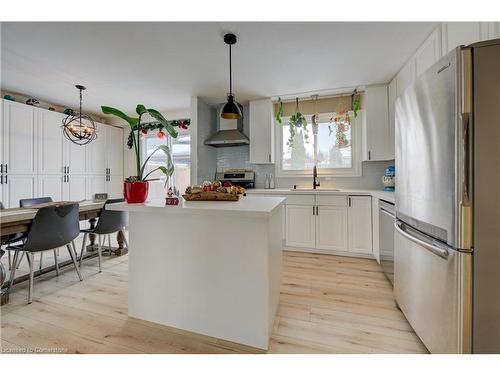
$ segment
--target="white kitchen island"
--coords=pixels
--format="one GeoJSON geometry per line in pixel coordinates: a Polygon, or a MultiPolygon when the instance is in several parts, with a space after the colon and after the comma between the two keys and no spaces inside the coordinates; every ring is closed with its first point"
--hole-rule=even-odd
{"type": "Polygon", "coordinates": [[[164,201],[141,204],[131,204],[121,203],[108,205],[109,209],[129,212],[129,316],[266,350],[268,345],[279,300],[282,266],[282,211],[285,198],[247,196],[236,202],[182,202],[177,206],[165,206],[164,201]]]}

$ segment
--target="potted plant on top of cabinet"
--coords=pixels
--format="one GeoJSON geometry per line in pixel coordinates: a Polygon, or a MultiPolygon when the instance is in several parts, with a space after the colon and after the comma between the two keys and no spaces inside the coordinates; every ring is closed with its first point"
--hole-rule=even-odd
{"type": "Polygon", "coordinates": [[[149,189],[149,181],[156,180],[150,177],[154,172],[159,171],[163,173],[168,179],[172,174],[174,170],[170,148],[166,145],[161,145],[150,154],[142,164],[141,161],[141,135],[144,135],[153,130],[158,130],[158,137],[162,138],[166,135],[165,130],[171,137],[176,138],[178,134],[176,128],[187,129],[191,120],[167,120],[158,110],[147,108],[140,103],[136,108],[137,117],[132,117],[115,108],[101,105],[102,113],[113,115],[126,121],[130,125],[130,130],[127,145],[131,150],[133,146],[136,159],[136,175],[126,178],[124,182],[124,197],[128,203],[142,203],[146,201],[149,189]],[[161,150],[167,158],[165,165],[159,166],[148,172],[145,169],[150,159],[156,152],[161,150]],[[144,122],[141,121],[146,114],[150,116],[156,121],[144,122]]]}

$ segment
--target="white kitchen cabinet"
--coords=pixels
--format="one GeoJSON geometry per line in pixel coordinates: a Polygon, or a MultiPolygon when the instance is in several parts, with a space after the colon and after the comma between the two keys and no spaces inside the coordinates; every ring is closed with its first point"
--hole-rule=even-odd
{"type": "Polygon", "coordinates": [[[87,199],[93,199],[95,193],[106,193],[108,186],[107,188],[106,176],[104,175],[88,175],[87,178],[87,199]]]}
{"type": "Polygon", "coordinates": [[[121,175],[110,175],[107,180],[106,183],[106,193],[107,191],[109,199],[123,198],[123,176],[121,175]]]}
{"type": "Polygon", "coordinates": [[[294,247],[311,248],[315,248],[315,216],[313,210],[315,206],[301,205],[290,205],[286,204],[286,245],[294,247]]]}
{"type": "Polygon", "coordinates": [[[270,99],[265,99],[261,100],[250,101],[249,108],[249,115],[250,129],[249,162],[255,164],[265,164],[274,163],[274,128],[272,103],[270,99]]]}
{"type": "Polygon", "coordinates": [[[349,252],[364,254],[373,254],[372,243],[372,227],[371,196],[349,196],[348,213],[348,232],[349,252]]]}
{"type": "Polygon", "coordinates": [[[98,123],[96,123],[97,138],[88,144],[83,147],[87,147],[87,156],[88,160],[87,167],[87,173],[94,175],[105,175],[107,166],[106,133],[106,126],[98,123]]]}
{"type": "Polygon", "coordinates": [[[64,160],[63,155],[63,149],[65,145],[63,132],[61,128],[62,122],[64,115],[57,112],[45,110],[38,110],[38,159],[38,174],[47,175],[61,175],[63,171],[64,160]]]}
{"type": "Polygon", "coordinates": [[[397,80],[395,77],[388,86],[388,101],[389,123],[389,130],[390,136],[394,141],[393,145],[392,154],[395,155],[395,106],[397,98],[397,80]]]}
{"type": "Polygon", "coordinates": [[[484,40],[496,38],[497,37],[496,32],[495,23],[487,22],[447,22],[442,24],[443,55],[461,45],[467,45],[484,40]]]}
{"type": "Polygon", "coordinates": [[[37,147],[36,140],[38,136],[37,132],[36,119],[38,113],[36,107],[31,106],[6,100],[3,100],[3,120],[4,124],[2,137],[3,145],[3,155],[4,173],[6,167],[8,174],[37,174],[37,147]]]}
{"type": "MultiPolygon", "coordinates": [[[[84,175],[68,174],[63,182],[64,200],[79,201],[89,198],[93,198],[87,196],[86,191],[87,193],[87,177],[84,175]]],[[[100,175],[99,178],[103,178],[100,175]]]]}
{"type": "Polygon", "coordinates": [[[372,211],[371,209],[372,217],[372,242],[373,254],[378,263],[380,264],[380,255],[379,232],[379,199],[372,197],[372,211]]]}
{"type": "Polygon", "coordinates": [[[55,201],[60,201],[65,198],[64,193],[64,183],[65,178],[62,174],[56,175],[52,175],[49,174],[45,175],[39,175],[37,181],[38,179],[38,195],[41,197],[51,197],[55,201]]]}
{"type": "Polygon", "coordinates": [[[20,174],[10,174],[4,175],[3,182],[3,196],[2,201],[6,208],[14,208],[19,207],[19,199],[32,198],[38,196],[37,175],[31,174],[24,175],[20,174]]]}
{"type": "Polygon", "coordinates": [[[113,126],[105,126],[106,130],[106,162],[109,174],[117,176],[123,176],[123,129],[113,126]]]}
{"type": "Polygon", "coordinates": [[[64,138],[64,165],[67,169],[67,173],[71,174],[80,175],[84,175],[87,170],[87,150],[89,149],[88,145],[79,145],[74,143],[64,138]]]}
{"type": "Polygon", "coordinates": [[[347,251],[348,246],[347,225],[347,207],[323,206],[317,206],[316,225],[316,248],[318,249],[340,251],[347,251]]]}
{"type": "Polygon", "coordinates": [[[415,65],[416,77],[418,77],[423,73],[431,66],[439,60],[442,55],[442,49],[441,45],[442,41],[441,34],[441,28],[436,28],[417,51],[414,58],[415,60],[415,65]]]}
{"type": "Polygon", "coordinates": [[[362,124],[363,122],[363,160],[367,161],[394,160],[394,133],[391,131],[389,119],[388,86],[383,86],[375,86],[367,87],[365,91],[365,109],[362,124]]]}

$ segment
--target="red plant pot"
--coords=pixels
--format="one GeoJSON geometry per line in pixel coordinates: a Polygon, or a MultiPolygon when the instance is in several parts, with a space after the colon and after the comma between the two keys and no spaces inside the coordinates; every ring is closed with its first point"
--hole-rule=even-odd
{"type": "Polygon", "coordinates": [[[128,204],[129,203],[144,203],[147,199],[149,188],[149,183],[146,181],[130,182],[124,181],[124,196],[128,204]]]}

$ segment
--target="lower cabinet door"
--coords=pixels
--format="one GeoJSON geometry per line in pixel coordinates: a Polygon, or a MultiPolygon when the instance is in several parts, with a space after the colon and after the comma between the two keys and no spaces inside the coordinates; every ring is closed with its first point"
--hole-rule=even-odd
{"type": "Polygon", "coordinates": [[[38,196],[43,197],[51,197],[53,201],[60,201],[64,199],[63,188],[64,188],[63,177],[62,175],[39,175],[38,178],[39,187],[38,190],[38,196]]]}
{"type": "Polygon", "coordinates": [[[95,193],[105,193],[107,192],[107,188],[106,177],[103,175],[91,175],[87,176],[87,199],[93,199],[95,193]]]}
{"type": "Polygon", "coordinates": [[[316,227],[316,248],[326,250],[343,251],[347,251],[348,247],[347,216],[347,207],[321,206],[317,206],[316,227]]]}
{"type": "Polygon", "coordinates": [[[65,193],[64,195],[66,199],[73,201],[80,201],[88,198],[86,192],[87,192],[86,175],[68,175],[66,178],[65,189],[65,193]]]}
{"type": "Polygon", "coordinates": [[[314,248],[315,246],[315,217],[313,213],[313,206],[303,205],[286,205],[286,245],[295,247],[314,248]]]}
{"type": "Polygon", "coordinates": [[[372,243],[372,231],[371,196],[349,196],[348,219],[348,227],[349,249],[350,252],[365,254],[373,254],[372,243]]]}
{"type": "Polygon", "coordinates": [[[109,177],[109,181],[107,181],[107,191],[109,198],[115,199],[119,198],[123,198],[123,177],[120,175],[112,175],[109,177]]]}
{"type": "Polygon", "coordinates": [[[3,203],[6,208],[15,208],[19,207],[19,200],[21,199],[38,197],[37,175],[15,175],[9,174],[3,176],[3,203]]]}

